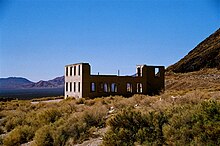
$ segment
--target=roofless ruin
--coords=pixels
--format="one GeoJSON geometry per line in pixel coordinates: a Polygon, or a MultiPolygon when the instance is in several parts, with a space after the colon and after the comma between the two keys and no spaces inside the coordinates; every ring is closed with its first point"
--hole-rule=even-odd
{"type": "Polygon", "coordinates": [[[135,94],[141,94],[152,95],[157,94],[163,90],[164,90],[164,76],[165,70],[164,66],[158,66],[136,65],[136,74],[131,76],[106,75],[91,75],[91,71],[89,63],[79,63],[75,64],[65,65],[65,99],[69,97],[73,97],[78,98],[87,97],[91,98],[98,97],[114,95],[120,95],[129,97],[135,94]]]}

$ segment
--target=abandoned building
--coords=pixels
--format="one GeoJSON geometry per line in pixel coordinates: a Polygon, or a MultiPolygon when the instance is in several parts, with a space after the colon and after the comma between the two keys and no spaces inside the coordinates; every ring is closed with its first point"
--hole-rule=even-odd
{"type": "Polygon", "coordinates": [[[120,95],[129,97],[135,94],[143,94],[150,95],[157,94],[163,90],[164,90],[164,75],[165,71],[164,66],[158,66],[136,65],[136,74],[130,76],[108,75],[91,75],[90,65],[87,63],[76,63],[78,64],[65,65],[65,99],[69,97],[73,97],[78,98],[87,97],[91,98],[98,97],[113,95],[120,95]]]}

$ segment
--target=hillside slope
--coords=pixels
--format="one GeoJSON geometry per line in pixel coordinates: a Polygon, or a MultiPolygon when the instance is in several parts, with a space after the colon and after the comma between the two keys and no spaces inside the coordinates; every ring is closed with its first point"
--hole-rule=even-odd
{"type": "Polygon", "coordinates": [[[220,68],[220,29],[218,29],[218,30],[203,41],[199,44],[183,58],[181,60],[167,68],[168,71],[172,71],[178,73],[183,73],[201,70],[201,69],[206,68],[220,68]]]}
{"type": "Polygon", "coordinates": [[[25,88],[63,88],[64,86],[64,76],[60,76],[62,77],[57,77],[51,80],[45,81],[41,80],[41,81],[35,83],[27,84],[24,86],[22,87],[25,88]]]}
{"type": "Polygon", "coordinates": [[[40,80],[42,81],[36,82],[37,83],[27,80],[29,79],[18,77],[1,78],[0,79],[0,89],[23,89],[40,88],[63,88],[64,86],[64,76],[60,76],[62,77],[57,77],[51,80],[46,81],[40,80]]]}
{"type": "Polygon", "coordinates": [[[0,78],[0,88],[19,88],[24,85],[30,84],[34,83],[25,78],[19,77],[10,77],[8,78],[0,78]]]}
{"type": "Polygon", "coordinates": [[[203,69],[203,70],[185,73],[177,73],[167,72],[166,75],[165,81],[166,91],[182,91],[186,92],[192,90],[204,90],[213,92],[214,91],[220,91],[220,70],[214,69],[203,69]]]}

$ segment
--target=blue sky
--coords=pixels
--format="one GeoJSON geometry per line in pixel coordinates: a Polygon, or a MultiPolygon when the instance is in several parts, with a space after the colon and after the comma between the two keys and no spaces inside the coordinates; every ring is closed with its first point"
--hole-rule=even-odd
{"type": "Polygon", "coordinates": [[[68,64],[83,62],[90,62],[92,69],[92,73],[109,74],[117,74],[118,68],[123,76],[135,73],[135,64],[161,65],[168,66],[176,62],[184,56],[199,43],[215,31],[220,27],[220,2],[217,0],[0,0],[0,77],[19,76],[25,77],[33,81],[43,80],[47,80],[64,74],[64,66],[68,64]]]}

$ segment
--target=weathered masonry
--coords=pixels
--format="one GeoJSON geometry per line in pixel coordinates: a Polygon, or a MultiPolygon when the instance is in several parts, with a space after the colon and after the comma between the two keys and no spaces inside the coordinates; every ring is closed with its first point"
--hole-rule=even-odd
{"type": "Polygon", "coordinates": [[[77,64],[65,65],[65,98],[72,97],[78,98],[87,97],[92,98],[112,95],[116,95],[131,96],[134,94],[145,94],[150,95],[157,94],[164,89],[164,75],[165,71],[164,66],[158,66],[136,65],[136,74],[132,76],[128,76],[106,75],[91,75],[90,66],[88,63],[79,63],[77,64]]]}

